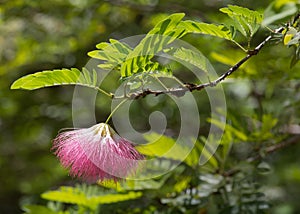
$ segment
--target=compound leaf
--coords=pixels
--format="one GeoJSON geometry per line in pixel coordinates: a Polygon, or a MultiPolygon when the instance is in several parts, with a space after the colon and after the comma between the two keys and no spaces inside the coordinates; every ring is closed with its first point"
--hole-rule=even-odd
{"type": "Polygon", "coordinates": [[[189,20],[185,21],[182,21],[180,24],[181,27],[186,29],[187,33],[197,33],[214,36],[217,37],[232,41],[232,34],[230,30],[231,29],[229,29],[223,25],[218,25],[205,23],[201,22],[197,22],[189,20]]]}
{"type": "Polygon", "coordinates": [[[221,8],[220,11],[227,14],[232,20],[232,25],[246,37],[252,37],[259,28],[263,20],[263,16],[261,13],[249,9],[234,5],[227,5],[229,6],[225,8],[221,8]]]}
{"type": "Polygon", "coordinates": [[[15,81],[11,86],[11,89],[18,89],[33,90],[42,88],[46,87],[62,85],[81,85],[93,88],[97,88],[96,83],[97,85],[97,74],[95,70],[91,72],[84,68],[83,67],[82,72],[75,68],[69,69],[60,69],[38,72],[24,76],[15,81]]]}
{"type": "Polygon", "coordinates": [[[66,187],[62,186],[59,190],[51,191],[46,192],[41,195],[42,198],[47,200],[60,202],[64,203],[75,204],[85,206],[90,208],[93,210],[95,210],[98,204],[107,204],[114,203],[122,201],[130,200],[138,198],[142,196],[142,192],[136,192],[132,191],[125,193],[110,193],[104,194],[106,193],[101,192],[94,194],[87,194],[86,192],[79,188],[75,187],[66,187]]]}

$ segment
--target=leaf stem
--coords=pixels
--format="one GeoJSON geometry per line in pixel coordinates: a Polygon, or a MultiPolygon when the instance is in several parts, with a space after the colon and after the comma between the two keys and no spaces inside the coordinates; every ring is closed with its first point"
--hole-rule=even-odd
{"type": "Polygon", "coordinates": [[[115,112],[129,99],[125,99],[121,101],[113,110],[108,117],[105,122],[107,124],[115,112]]]}
{"type": "Polygon", "coordinates": [[[172,75],[171,78],[173,79],[183,87],[186,87],[178,78],[172,75]]]}
{"type": "Polygon", "coordinates": [[[245,52],[247,53],[248,50],[244,48],[244,47],[234,40],[230,40],[245,52]]]}
{"type": "Polygon", "coordinates": [[[101,93],[111,98],[113,98],[113,94],[112,94],[108,92],[107,92],[99,87],[95,87],[95,89],[99,91],[101,93]]]}
{"type": "Polygon", "coordinates": [[[167,86],[157,77],[155,76],[150,76],[152,77],[166,90],[168,90],[167,86]]]}

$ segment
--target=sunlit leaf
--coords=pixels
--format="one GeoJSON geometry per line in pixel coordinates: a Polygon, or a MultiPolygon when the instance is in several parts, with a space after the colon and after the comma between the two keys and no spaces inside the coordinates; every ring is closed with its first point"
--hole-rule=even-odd
{"type": "MultiPolygon", "coordinates": [[[[120,182],[116,184],[114,181],[104,182],[99,182],[98,184],[101,186],[108,187],[106,188],[114,189],[120,192],[127,191],[140,191],[149,189],[156,190],[162,188],[162,187],[170,176],[172,175],[172,173],[168,173],[158,178],[145,179],[146,180],[140,179],[142,180],[128,180],[125,182],[120,182]]],[[[149,178],[152,176],[150,174],[149,178]]]]}
{"type": "Polygon", "coordinates": [[[188,34],[189,33],[197,33],[202,34],[209,35],[221,38],[228,40],[232,40],[233,39],[232,36],[231,31],[223,25],[208,24],[206,23],[187,20],[188,21],[183,21],[180,23],[180,27],[185,28],[188,34]]]}
{"type": "Polygon", "coordinates": [[[211,145],[210,146],[211,139],[206,139],[203,137],[200,138],[201,141],[197,141],[196,145],[198,148],[198,152],[199,150],[200,155],[197,156],[198,159],[197,162],[202,162],[210,164],[213,168],[214,169],[218,169],[219,165],[219,163],[215,156],[216,156],[215,152],[212,152],[211,145]]]}
{"type": "Polygon", "coordinates": [[[121,75],[124,79],[124,77],[128,77],[136,73],[141,72],[147,72],[154,70],[151,68],[146,69],[146,65],[153,63],[151,60],[156,54],[165,48],[168,44],[172,43],[175,39],[180,38],[185,35],[186,29],[182,28],[183,27],[178,27],[184,15],[183,13],[177,13],[169,16],[157,24],[153,29],[149,31],[145,38],[142,39],[140,43],[136,46],[132,52],[128,54],[125,61],[121,66],[121,75]]]}
{"type": "Polygon", "coordinates": [[[186,189],[189,184],[191,180],[191,177],[184,177],[174,185],[174,191],[179,192],[184,191],[182,190],[186,189]]]}
{"type": "Polygon", "coordinates": [[[146,140],[151,143],[141,145],[137,145],[136,149],[143,154],[154,157],[160,157],[169,158],[174,160],[183,161],[188,164],[188,165],[193,166],[198,163],[199,157],[191,160],[188,155],[188,157],[187,157],[183,160],[182,154],[189,154],[191,148],[188,148],[188,147],[172,138],[165,136],[160,136],[159,134],[153,133],[144,136],[146,140]],[[153,139],[158,139],[156,140],[153,143],[153,139]],[[169,151],[172,150],[172,152],[169,151]]]}
{"type": "Polygon", "coordinates": [[[49,191],[42,194],[41,197],[44,199],[54,201],[65,203],[82,205],[90,208],[94,211],[98,204],[107,204],[134,199],[138,198],[142,196],[142,192],[133,192],[133,191],[122,194],[120,193],[109,193],[105,194],[104,192],[96,194],[90,194],[88,195],[83,191],[79,188],[75,187],[60,187],[59,190],[49,191]]]}
{"type": "Polygon", "coordinates": [[[260,13],[256,11],[251,10],[247,8],[245,8],[238,6],[232,5],[228,5],[228,7],[219,9],[221,12],[225,13],[233,20],[232,25],[246,37],[253,37],[253,36],[259,28],[261,23],[263,19],[263,15],[260,13]]]}
{"type": "Polygon", "coordinates": [[[105,42],[99,43],[96,47],[100,50],[95,50],[88,53],[89,56],[93,58],[103,60],[103,62],[98,65],[100,68],[107,69],[113,69],[117,66],[119,66],[123,63],[127,56],[132,50],[128,45],[117,40],[111,39],[110,38],[110,43],[105,42]]]}
{"type": "Polygon", "coordinates": [[[180,48],[172,48],[168,50],[167,51],[168,54],[172,56],[177,60],[183,64],[188,66],[192,65],[200,69],[205,73],[209,80],[209,74],[210,74],[214,73],[214,69],[211,65],[207,58],[199,51],[195,51],[191,49],[187,49],[187,48],[182,47],[180,48]]]}
{"type": "Polygon", "coordinates": [[[27,75],[17,80],[11,85],[11,89],[18,89],[33,90],[42,88],[47,87],[62,85],[80,85],[89,87],[93,88],[97,88],[97,75],[96,71],[89,72],[87,69],[83,68],[82,72],[75,68],[65,69],[38,72],[36,73],[27,75]]]}
{"type": "Polygon", "coordinates": [[[291,39],[286,45],[290,46],[293,45],[297,45],[295,46],[300,45],[300,32],[297,32],[297,33],[293,35],[291,39]]]}
{"type": "Polygon", "coordinates": [[[262,129],[261,127],[262,132],[270,132],[272,128],[274,128],[277,123],[278,123],[278,119],[273,117],[272,115],[268,114],[264,114],[262,118],[262,129]]]}
{"type": "MultiPolygon", "coordinates": [[[[248,138],[247,135],[232,126],[228,124],[225,124],[225,130],[226,132],[230,132],[239,139],[243,141],[247,141],[248,138]]],[[[215,119],[211,118],[207,120],[209,121],[209,122],[217,126],[218,127],[222,128],[224,127],[224,123],[215,119]]]]}
{"type": "Polygon", "coordinates": [[[168,35],[168,33],[173,32],[176,27],[181,21],[185,15],[184,13],[177,13],[173,14],[160,21],[152,30],[150,30],[148,34],[150,35],[157,34],[164,35],[168,35]]]}
{"type": "Polygon", "coordinates": [[[284,45],[290,45],[298,43],[299,37],[298,35],[298,39],[296,36],[296,39],[294,39],[292,38],[295,38],[294,37],[297,33],[297,30],[295,28],[291,27],[290,26],[284,36],[284,40],[283,41],[284,45]],[[295,41],[296,40],[296,43],[294,43],[295,41]],[[294,40],[292,42],[292,40],[293,39],[294,40]]]}

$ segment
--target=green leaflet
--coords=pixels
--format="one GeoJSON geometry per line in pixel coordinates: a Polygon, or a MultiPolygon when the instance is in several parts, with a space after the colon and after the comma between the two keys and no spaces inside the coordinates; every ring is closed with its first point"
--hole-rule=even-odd
{"type": "Polygon", "coordinates": [[[11,85],[11,89],[18,89],[33,90],[42,88],[47,87],[61,85],[81,85],[97,89],[97,74],[94,70],[90,73],[87,69],[83,68],[81,73],[77,68],[72,68],[70,69],[64,69],[48,71],[37,72],[37,73],[27,75],[17,80],[11,85]]]}
{"type": "Polygon", "coordinates": [[[228,29],[223,25],[207,24],[208,23],[197,22],[189,20],[185,21],[183,21],[180,23],[180,27],[185,28],[188,34],[189,33],[197,33],[214,36],[217,37],[232,41],[233,40],[232,35],[230,30],[228,29]]]}
{"type": "Polygon", "coordinates": [[[224,125],[225,126],[225,130],[231,133],[240,140],[244,142],[246,142],[248,138],[247,135],[230,125],[212,118],[209,118],[208,121],[209,122],[213,124],[222,129],[223,129],[224,125]]]}
{"type": "Polygon", "coordinates": [[[204,147],[199,141],[193,140],[195,143],[194,147],[191,149],[186,146],[182,145],[174,139],[166,136],[161,136],[155,133],[153,133],[144,136],[147,141],[152,143],[136,146],[136,149],[141,153],[148,156],[157,157],[162,157],[185,162],[188,166],[195,167],[199,164],[199,158],[201,154],[209,158],[211,163],[213,167],[217,168],[218,164],[214,156],[210,155],[208,150],[204,149],[204,147]],[[183,160],[182,159],[183,154],[187,154],[188,152],[188,156],[183,160]],[[153,143],[153,139],[158,139],[156,140],[153,143]],[[168,151],[172,150],[172,152],[168,151]]]}
{"type": "Polygon", "coordinates": [[[176,27],[181,21],[185,15],[184,13],[176,13],[169,16],[161,21],[151,30],[150,30],[148,34],[151,35],[155,34],[166,35],[174,30],[176,27]]]}
{"type": "Polygon", "coordinates": [[[103,69],[113,69],[116,67],[120,66],[125,60],[128,54],[132,52],[132,50],[128,45],[117,40],[111,39],[110,38],[110,43],[104,42],[100,43],[96,46],[99,50],[92,51],[88,53],[89,56],[93,58],[103,60],[103,63],[99,64],[98,66],[103,69]]]}
{"type": "MultiPolygon", "coordinates": [[[[214,36],[234,42],[236,44],[244,50],[233,38],[232,31],[223,25],[210,24],[188,20],[183,22],[184,13],[176,13],[167,17],[161,21],[151,30],[147,34],[133,50],[127,45],[116,40],[110,40],[110,43],[103,42],[97,45],[98,50],[89,52],[89,56],[99,59],[104,61],[98,66],[104,69],[111,69],[115,68],[119,70],[123,79],[138,73],[148,72],[152,72],[154,71],[164,73],[165,69],[159,70],[154,70],[153,63],[157,63],[153,61],[154,56],[168,48],[171,43],[189,33],[197,33],[214,36]]],[[[248,35],[252,36],[258,29],[262,20],[262,16],[260,13],[244,8],[230,5],[228,8],[222,8],[221,11],[228,14],[234,21],[234,27],[245,35],[248,35]]],[[[206,62],[202,60],[195,60],[195,56],[192,60],[192,65],[199,66],[203,71],[207,71],[206,62]]],[[[183,50],[186,52],[181,60],[188,61],[186,60],[191,51],[183,50]]]]}
{"type": "Polygon", "coordinates": [[[160,135],[156,133],[153,133],[149,134],[144,136],[144,137],[147,141],[152,143],[141,145],[136,146],[136,149],[143,154],[151,156],[161,156],[178,159],[177,158],[181,157],[177,155],[181,153],[182,152],[180,152],[182,148],[178,145],[176,145],[176,141],[175,139],[162,135],[164,136],[158,136],[160,135]],[[173,146],[178,147],[178,151],[176,148],[175,150],[177,151],[174,153],[168,155],[170,156],[165,156],[165,152],[166,154],[173,146]],[[158,139],[154,142],[151,141],[153,141],[153,139],[158,139]],[[178,152],[178,154],[175,153],[178,152]]]}
{"type": "MultiPolygon", "coordinates": [[[[188,33],[197,33],[206,34],[223,38],[228,40],[232,40],[231,34],[230,30],[223,26],[219,26],[211,24],[201,23],[190,21],[182,21],[184,14],[180,13],[178,14],[174,14],[170,16],[163,20],[154,27],[140,43],[127,57],[126,61],[121,67],[121,76],[126,77],[130,76],[135,73],[142,72],[148,72],[149,70],[144,69],[140,69],[145,67],[153,57],[157,53],[167,48],[167,45],[171,44],[174,40],[182,37],[188,33]]],[[[195,61],[195,57],[193,60],[195,61]]],[[[202,65],[202,67],[206,65],[202,65]]],[[[186,57],[183,58],[187,59],[186,57]]]]}
{"type": "Polygon", "coordinates": [[[263,20],[263,15],[260,13],[256,11],[250,10],[249,9],[238,6],[232,5],[228,5],[228,7],[226,8],[221,8],[220,11],[227,14],[232,20],[232,25],[246,37],[252,37],[259,28],[263,20]]]}
{"type": "Polygon", "coordinates": [[[173,14],[169,16],[165,19],[158,23],[146,36],[133,50],[127,45],[116,40],[110,40],[110,43],[101,43],[97,45],[98,50],[92,51],[87,54],[93,58],[99,59],[105,61],[98,66],[104,69],[111,69],[116,68],[121,70],[121,74],[122,78],[128,77],[136,73],[154,71],[158,71],[163,73],[167,70],[161,66],[156,66],[157,62],[151,61],[155,54],[161,51],[166,45],[171,43],[177,38],[182,37],[185,33],[185,29],[176,27],[184,16],[183,12],[178,14],[173,14]],[[162,70],[155,70],[153,69],[163,68],[162,70]]]}
{"type": "Polygon", "coordinates": [[[252,137],[262,140],[260,141],[266,140],[270,138],[275,138],[273,130],[277,123],[278,123],[278,119],[277,118],[273,118],[272,115],[268,114],[264,114],[262,117],[262,120],[260,121],[253,120],[252,122],[257,128],[252,131],[250,137],[252,137]]]}
{"type": "MultiPolygon", "coordinates": [[[[122,79],[131,76],[136,73],[147,72],[154,71],[152,65],[157,62],[151,61],[156,54],[163,50],[176,39],[180,38],[189,33],[198,33],[210,35],[233,41],[232,40],[231,32],[223,25],[218,26],[213,24],[200,23],[191,21],[181,21],[185,14],[181,13],[177,13],[169,16],[157,24],[136,47],[132,50],[126,45],[115,40],[110,40],[110,43],[103,42],[97,45],[98,50],[89,52],[89,56],[105,61],[98,66],[104,69],[120,68],[122,79]]],[[[156,71],[164,73],[165,69],[156,71]]],[[[204,64],[200,67],[206,66],[204,64]]]]}
{"type": "Polygon", "coordinates": [[[214,69],[211,65],[207,58],[199,51],[196,50],[196,51],[182,47],[180,48],[169,48],[171,49],[164,51],[168,54],[172,56],[177,60],[188,67],[191,65],[196,67],[202,70],[206,75],[209,81],[210,78],[209,75],[214,74],[214,69]]]}
{"type": "MultiPolygon", "coordinates": [[[[113,69],[120,70],[121,76],[124,79],[138,73],[149,72],[156,72],[171,74],[170,70],[161,65],[153,60],[154,56],[165,50],[170,50],[169,45],[177,39],[181,38],[188,33],[197,33],[209,35],[217,37],[231,41],[241,47],[233,38],[231,30],[222,25],[210,24],[192,21],[182,21],[185,13],[176,13],[169,16],[157,24],[134,49],[133,49],[126,44],[112,39],[108,42],[102,42],[97,45],[98,50],[91,51],[87,54],[93,58],[103,60],[98,66],[103,69],[113,69]]],[[[23,89],[32,90],[50,86],[75,84],[95,88],[97,83],[97,74],[94,70],[92,75],[85,69],[81,72],[77,69],[65,69],[40,72],[23,77],[14,82],[10,89],[23,89]]],[[[262,20],[262,14],[242,7],[229,5],[227,8],[222,8],[221,11],[231,17],[233,21],[233,26],[245,36],[252,36],[258,29],[262,20]]],[[[178,59],[191,64],[201,69],[207,73],[211,69],[208,65],[207,61],[202,57],[187,49],[181,48],[173,52],[173,56],[178,59]]]]}
{"type": "MultiPolygon", "coordinates": [[[[150,179],[136,179],[138,180],[130,179],[126,180],[126,182],[121,182],[116,185],[115,181],[110,180],[112,181],[99,182],[98,184],[101,186],[108,188],[117,190],[118,192],[129,191],[133,191],[152,190],[157,190],[163,188],[163,187],[168,179],[172,176],[172,173],[167,173],[162,176],[158,178],[158,177],[150,179]]],[[[177,172],[181,170],[179,166],[175,169],[177,172]]],[[[157,159],[156,164],[159,164],[159,162],[157,159]]],[[[148,176],[151,177],[151,175],[148,176]]]]}
{"type": "Polygon", "coordinates": [[[121,74],[122,78],[131,76],[136,73],[154,71],[146,69],[146,65],[153,63],[151,60],[154,56],[156,54],[165,48],[168,44],[172,43],[175,39],[180,38],[185,35],[186,31],[184,28],[178,26],[184,16],[184,13],[176,13],[178,14],[173,14],[169,16],[165,19],[158,23],[134,49],[131,53],[129,53],[125,61],[121,66],[121,74]]]}
{"type": "MultiPolygon", "coordinates": [[[[164,175],[162,178],[158,179],[136,180],[129,180],[123,183],[118,184],[117,189],[118,190],[127,190],[125,191],[132,190],[136,190],[134,191],[141,190],[154,189],[156,190],[162,188],[162,187],[165,183],[165,181],[172,175],[170,174],[166,174],[168,175],[164,175]]],[[[115,188],[116,190],[116,184],[114,183],[111,186],[110,184],[106,185],[107,183],[106,181],[104,184],[100,183],[99,185],[103,185],[102,186],[114,189],[115,188]]],[[[113,182],[115,181],[111,181],[113,182]]]]}
{"type": "Polygon", "coordinates": [[[111,193],[103,194],[103,192],[99,193],[91,194],[86,193],[85,191],[80,188],[76,187],[60,187],[59,190],[51,191],[46,192],[41,195],[42,198],[47,200],[60,202],[64,203],[75,204],[88,207],[93,210],[95,210],[99,203],[100,204],[107,204],[114,203],[122,201],[130,200],[138,198],[142,196],[142,192],[136,192],[132,191],[125,193],[111,193]]]}

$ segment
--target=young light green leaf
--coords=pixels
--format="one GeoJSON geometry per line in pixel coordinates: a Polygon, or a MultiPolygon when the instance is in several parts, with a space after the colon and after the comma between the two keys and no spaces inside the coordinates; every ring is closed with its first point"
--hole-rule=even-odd
{"type": "MultiPolygon", "coordinates": [[[[144,138],[149,142],[153,142],[152,143],[139,145],[136,146],[136,149],[143,154],[151,156],[163,156],[175,145],[176,141],[176,140],[166,136],[159,136],[159,134],[155,133],[151,133],[153,134],[144,135],[144,138]],[[153,141],[153,139],[158,139],[154,142],[151,141],[153,141]]],[[[172,156],[167,156],[170,158],[175,158],[179,156],[177,155],[173,153],[174,154],[168,154],[172,156]]],[[[179,150],[181,150],[181,148],[179,148],[178,151],[180,154],[179,150]]]]}
{"type": "Polygon", "coordinates": [[[89,87],[97,89],[97,74],[94,69],[91,74],[87,69],[83,68],[82,72],[75,68],[65,69],[38,72],[36,73],[27,75],[17,80],[11,85],[11,89],[18,89],[33,90],[42,88],[47,87],[62,85],[80,85],[89,87]]]}
{"type": "Polygon", "coordinates": [[[123,194],[119,193],[114,193],[116,194],[111,193],[105,194],[102,193],[101,195],[97,194],[93,195],[88,195],[83,191],[78,188],[74,187],[60,187],[60,189],[59,190],[49,191],[42,194],[41,196],[43,199],[65,203],[81,205],[91,208],[93,210],[95,210],[98,204],[107,204],[130,200],[138,198],[142,196],[142,192],[135,192],[131,191],[123,194]]]}
{"type": "Polygon", "coordinates": [[[286,45],[291,46],[291,45],[295,45],[296,47],[300,45],[300,32],[296,32],[296,33],[292,38],[286,45]]]}
{"type": "MultiPolygon", "coordinates": [[[[188,166],[194,167],[198,165],[199,157],[203,148],[198,145],[194,145],[196,146],[190,151],[191,148],[189,148],[172,138],[165,136],[160,136],[160,135],[156,133],[151,133],[153,134],[144,135],[144,137],[147,141],[152,143],[150,143],[136,146],[136,149],[143,154],[148,156],[157,157],[162,157],[167,158],[172,160],[176,160],[185,162],[188,166]],[[182,154],[188,154],[186,153],[190,154],[183,160],[182,158],[182,154]],[[153,143],[153,139],[155,139],[154,141],[153,143]]],[[[194,142],[196,141],[194,140],[190,140],[194,142]]],[[[196,142],[196,144],[200,143],[196,142]]]]}
{"type": "Polygon", "coordinates": [[[216,155],[216,153],[212,152],[213,149],[211,148],[209,140],[202,136],[199,141],[197,140],[196,144],[195,142],[195,147],[189,156],[191,156],[194,151],[194,154],[197,150],[198,155],[196,156],[197,160],[197,164],[201,163],[202,162],[209,164],[213,169],[218,169],[219,165],[218,158],[216,155]]]}
{"type": "Polygon", "coordinates": [[[210,79],[209,75],[214,73],[214,69],[211,65],[208,60],[201,52],[196,50],[196,51],[182,47],[180,48],[171,48],[164,51],[169,55],[170,55],[180,62],[188,67],[191,66],[191,65],[201,69],[206,75],[208,80],[210,79]]]}
{"type": "Polygon", "coordinates": [[[214,36],[217,37],[232,41],[233,40],[231,31],[223,25],[208,24],[206,23],[187,20],[188,21],[183,21],[180,23],[180,27],[185,28],[187,33],[196,33],[214,36]]]}
{"type": "Polygon", "coordinates": [[[225,125],[225,131],[230,132],[236,137],[242,141],[246,142],[248,138],[246,134],[239,130],[228,124],[224,124],[225,123],[212,118],[209,118],[208,121],[209,122],[213,124],[222,129],[223,129],[224,125],[225,125]]]}
{"type": "Polygon", "coordinates": [[[128,45],[117,40],[111,39],[110,38],[110,43],[105,42],[99,43],[96,47],[100,50],[95,50],[88,53],[89,56],[93,58],[103,60],[104,62],[98,65],[100,68],[107,69],[113,69],[119,66],[124,62],[127,56],[132,50],[128,45]]]}
{"type": "Polygon", "coordinates": [[[185,15],[184,13],[176,13],[167,17],[161,21],[151,30],[150,30],[148,34],[151,35],[155,34],[166,35],[174,30],[181,21],[185,15]]]}
{"type": "Polygon", "coordinates": [[[261,23],[263,19],[263,15],[261,13],[249,9],[234,5],[228,5],[228,7],[219,9],[221,12],[225,13],[233,20],[232,25],[246,37],[253,37],[253,36],[259,28],[261,23]]]}
{"type": "Polygon", "coordinates": [[[172,138],[165,136],[160,136],[160,135],[156,133],[152,133],[152,134],[145,135],[144,137],[147,141],[152,143],[150,143],[136,146],[136,149],[143,154],[146,155],[154,157],[161,157],[182,161],[182,158],[180,154],[184,153],[183,151],[189,148],[184,148],[176,143],[176,140],[172,138]],[[158,139],[156,140],[153,143],[153,139],[158,139]],[[168,151],[172,149],[172,153],[168,151]]]}
{"type": "Polygon", "coordinates": [[[116,185],[115,181],[111,180],[112,181],[99,182],[98,185],[111,189],[114,189],[119,192],[130,191],[137,191],[150,189],[155,190],[162,188],[162,187],[172,174],[173,173],[168,173],[159,178],[150,179],[142,180],[144,179],[138,180],[130,180],[130,179],[125,182],[121,182],[116,185]]]}
{"type": "MultiPolygon", "coordinates": [[[[184,29],[177,30],[176,27],[184,16],[183,12],[177,14],[173,14],[169,16],[165,19],[158,23],[147,35],[132,51],[130,47],[125,44],[120,42],[116,40],[110,40],[110,43],[101,43],[96,46],[99,50],[89,52],[88,55],[94,58],[99,59],[104,61],[104,63],[99,65],[100,68],[107,69],[112,69],[121,66],[121,77],[128,77],[135,73],[144,72],[149,71],[145,68],[149,63],[152,64],[151,59],[155,53],[159,52],[165,45],[170,43],[176,38],[181,36],[184,30],[184,29]]],[[[148,66],[149,70],[152,66],[148,66]]]]}
{"type": "Polygon", "coordinates": [[[179,26],[180,23],[185,14],[181,13],[176,13],[178,14],[173,14],[169,16],[165,19],[158,23],[134,49],[132,52],[127,55],[126,60],[121,67],[121,76],[124,78],[128,77],[136,73],[143,72],[147,72],[152,71],[151,65],[147,70],[146,66],[153,63],[151,60],[154,56],[156,54],[165,48],[168,44],[172,43],[175,39],[180,38],[187,33],[185,29],[179,26]]]}

